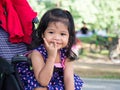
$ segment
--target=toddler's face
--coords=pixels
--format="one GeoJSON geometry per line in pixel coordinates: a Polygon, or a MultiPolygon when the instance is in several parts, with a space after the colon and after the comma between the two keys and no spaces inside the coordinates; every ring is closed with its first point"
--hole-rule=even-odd
{"type": "Polygon", "coordinates": [[[67,46],[69,38],[68,26],[61,22],[53,22],[49,23],[49,24],[45,31],[43,36],[45,36],[43,37],[47,39],[46,40],[50,46],[51,42],[52,44],[56,43],[57,47],[57,49],[59,49],[67,46]]]}

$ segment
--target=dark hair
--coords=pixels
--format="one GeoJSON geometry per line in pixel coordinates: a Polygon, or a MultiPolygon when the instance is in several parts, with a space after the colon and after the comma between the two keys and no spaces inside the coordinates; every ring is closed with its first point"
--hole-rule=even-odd
{"type": "Polygon", "coordinates": [[[71,48],[72,46],[75,42],[75,28],[73,18],[69,11],[60,9],[61,8],[55,8],[50,10],[49,10],[45,13],[41,19],[40,23],[39,24],[36,31],[38,32],[37,35],[38,35],[38,39],[34,40],[34,43],[33,43],[35,47],[35,48],[39,46],[39,45],[43,43],[43,39],[42,36],[45,31],[47,27],[50,22],[61,22],[67,25],[68,27],[68,31],[70,36],[69,39],[68,43],[68,47],[66,47],[67,52],[66,56],[67,54],[67,57],[69,57],[71,52],[71,48]]]}

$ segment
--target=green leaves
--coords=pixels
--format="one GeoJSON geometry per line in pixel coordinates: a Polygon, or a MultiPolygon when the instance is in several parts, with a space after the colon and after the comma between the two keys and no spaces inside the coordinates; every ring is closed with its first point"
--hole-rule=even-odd
{"type": "Polygon", "coordinates": [[[76,31],[77,30],[82,27],[82,21],[86,21],[84,22],[88,23],[89,30],[90,29],[105,29],[107,28],[110,33],[114,31],[115,28],[119,29],[120,25],[120,21],[119,23],[120,17],[120,4],[119,6],[120,0],[39,0],[33,1],[35,0],[29,0],[29,2],[34,9],[38,12],[39,17],[41,17],[45,11],[49,9],[54,7],[58,7],[62,8],[66,10],[69,10],[72,14],[73,15],[76,27],[76,31]]]}

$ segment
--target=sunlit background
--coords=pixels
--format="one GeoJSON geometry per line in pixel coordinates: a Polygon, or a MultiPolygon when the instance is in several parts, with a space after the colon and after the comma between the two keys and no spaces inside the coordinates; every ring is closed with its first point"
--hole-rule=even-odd
{"type": "Polygon", "coordinates": [[[120,17],[120,4],[119,6],[120,0],[28,0],[33,9],[37,12],[38,12],[38,18],[40,18],[46,10],[47,10],[54,7],[58,7],[62,8],[66,10],[69,10],[72,14],[74,18],[76,29],[77,30],[79,30],[80,29],[82,25],[82,21],[86,22],[88,26],[89,29],[92,30],[94,29],[95,30],[107,29],[109,33],[113,32],[117,30],[118,32],[120,25],[120,21],[119,23],[120,17]]]}

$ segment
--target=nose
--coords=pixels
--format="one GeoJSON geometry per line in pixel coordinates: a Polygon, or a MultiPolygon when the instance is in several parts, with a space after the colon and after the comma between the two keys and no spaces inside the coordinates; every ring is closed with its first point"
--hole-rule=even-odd
{"type": "Polygon", "coordinates": [[[54,37],[54,40],[60,40],[61,36],[60,38],[60,35],[56,34],[54,37]]]}

